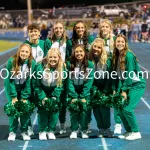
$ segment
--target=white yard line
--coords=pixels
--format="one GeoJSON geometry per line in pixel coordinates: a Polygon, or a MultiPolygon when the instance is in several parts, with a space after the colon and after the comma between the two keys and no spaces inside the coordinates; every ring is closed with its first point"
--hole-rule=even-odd
{"type": "MultiPolygon", "coordinates": [[[[32,147],[28,145],[29,143],[29,141],[26,141],[24,145],[22,150],[26,150],[28,147],[32,147]]],[[[36,113],[33,123],[33,129],[37,121],[37,115],[38,117],[37,113],[36,113]]]]}
{"type": "Polygon", "coordinates": [[[103,147],[104,150],[108,150],[107,144],[105,138],[101,138],[102,143],[103,147]]]}

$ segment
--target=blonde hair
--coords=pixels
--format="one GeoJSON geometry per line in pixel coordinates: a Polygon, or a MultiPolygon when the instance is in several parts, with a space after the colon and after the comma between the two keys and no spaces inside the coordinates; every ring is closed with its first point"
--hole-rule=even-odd
{"type": "Polygon", "coordinates": [[[104,47],[105,44],[103,39],[99,38],[97,38],[92,42],[89,54],[89,59],[92,61],[94,61],[93,49],[93,45],[97,43],[101,45],[100,46],[102,50],[99,57],[100,59],[99,60],[99,64],[103,65],[102,66],[103,68],[105,64],[106,64],[108,56],[107,57],[107,53],[104,47]]]}
{"type": "Polygon", "coordinates": [[[113,36],[114,36],[112,31],[113,27],[113,26],[110,20],[106,19],[105,19],[101,21],[99,25],[99,36],[98,37],[103,39],[104,37],[103,38],[101,27],[102,23],[104,23],[108,24],[111,30],[109,34],[110,41],[110,45],[109,45],[111,50],[112,49],[114,48],[114,41],[113,36]]]}
{"type": "Polygon", "coordinates": [[[54,32],[54,28],[57,24],[61,24],[63,27],[63,33],[61,38],[60,45],[62,45],[68,40],[68,36],[65,29],[64,23],[60,21],[56,21],[56,22],[53,26],[52,31],[49,37],[48,38],[53,42],[55,42],[57,40],[54,32]]]}
{"type": "MultiPolygon", "coordinates": [[[[48,62],[49,56],[53,54],[54,53],[58,54],[59,59],[58,64],[55,71],[57,71],[59,76],[57,79],[57,87],[61,87],[62,85],[62,77],[63,67],[65,66],[61,56],[61,54],[58,48],[51,48],[48,52],[46,58],[46,62],[48,62]]],[[[46,63],[45,68],[45,70],[49,71],[47,70],[51,68],[49,63],[46,63]]]]}

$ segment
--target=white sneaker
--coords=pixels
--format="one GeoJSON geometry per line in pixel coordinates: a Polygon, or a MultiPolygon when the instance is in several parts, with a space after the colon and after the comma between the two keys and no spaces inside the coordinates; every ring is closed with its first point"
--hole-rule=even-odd
{"type": "Polygon", "coordinates": [[[81,132],[82,138],[86,139],[89,138],[88,134],[83,132],[81,132]]]}
{"type": "Polygon", "coordinates": [[[118,136],[118,138],[123,139],[124,139],[132,133],[130,132],[124,132],[123,134],[118,136]]]}
{"type": "Polygon", "coordinates": [[[24,141],[25,140],[26,141],[27,140],[31,140],[30,136],[24,132],[20,135],[22,135],[24,141]]]}
{"type": "Polygon", "coordinates": [[[124,139],[129,140],[134,140],[141,139],[142,138],[140,132],[132,132],[132,133],[124,139]]]}
{"type": "Polygon", "coordinates": [[[57,139],[56,138],[53,132],[49,132],[48,135],[48,139],[53,140],[57,139]]]}
{"type": "Polygon", "coordinates": [[[106,135],[110,138],[113,137],[113,133],[110,128],[109,128],[105,130],[106,135]]]}
{"type": "Polygon", "coordinates": [[[77,137],[77,132],[75,131],[73,131],[70,136],[70,139],[76,139],[77,137]]]}
{"type": "Polygon", "coordinates": [[[46,132],[40,132],[39,135],[39,140],[47,140],[46,132]]]}
{"type": "Polygon", "coordinates": [[[29,136],[30,136],[34,135],[33,128],[30,126],[28,126],[28,131],[27,131],[29,136]]]}
{"type": "Polygon", "coordinates": [[[99,129],[98,137],[100,137],[100,138],[104,137],[104,129],[99,129]]]}
{"type": "Polygon", "coordinates": [[[8,141],[15,141],[16,135],[14,132],[10,132],[9,134],[8,141]]]}
{"type": "Polygon", "coordinates": [[[60,126],[60,134],[62,134],[66,133],[66,128],[64,123],[61,123],[60,126]]]}
{"type": "Polygon", "coordinates": [[[117,124],[113,127],[115,127],[114,132],[114,134],[121,134],[121,128],[122,130],[121,124],[117,124]]]}

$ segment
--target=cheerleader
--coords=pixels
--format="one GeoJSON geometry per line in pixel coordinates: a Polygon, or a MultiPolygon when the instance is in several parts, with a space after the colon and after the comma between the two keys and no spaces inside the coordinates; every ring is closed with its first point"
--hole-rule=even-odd
{"type": "Polygon", "coordinates": [[[116,37],[115,36],[113,33],[113,28],[112,24],[109,20],[105,19],[101,21],[99,25],[99,32],[98,37],[103,39],[105,43],[105,48],[109,57],[112,56],[113,51],[114,47],[113,49],[114,45],[114,41],[116,37]]]}
{"type": "MultiPolygon", "coordinates": [[[[45,57],[43,56],[46,56],[48,50],[44,48],[44,41],[39,39],[40,37],[40,32],[41,30],[39,25],[34,23],[29,25],[28,25],[27,29],[29,38],[23,43],[25,43],[29,44],[31,46],[32,50],[32,55],[33,57],[36,62],[37,63],[41,61],[43,61],[41,60],[45,57]]],[[[31,123],[31,119],[30,118],[28,130],[28,135],[34,135],[34,134],[31,123]]],[[[31,92],[32,94],[30,98],[32,102],[33,101],[35,104],[36,102],[36,97],[35,97],[33,92],[33,88],[31,86],[31,92]]]]}
{"type": "MultiPolygon", "coordinates": [[[[18,101],[22,101],[25,103],[27,103],[31,94],[31,86],[30,82],[31,82],[29,74],[30,68],[33,72],[35,66],[35,62],[32,58],[32,51],[30,45],[26,44],[22,44],[19,48],[17,52],[13,57],[9,58],[8,63],[7,61],[6,69],[7,69],[9,74],[7,78],[4,81],[5,90],[7,99],[8,99],[8,102],[12,102],[12,104],[14,104],[18,101]],[[21,75],[20,77],[18,76],[21,75]]],[[[10,118],[9,116],[9,129],[10,133],[9,134],[8,141],[14,141],[16,137],[16,133],[18,126],[18,118],[15,118],[11,116],[10,118]]],[[[21,116],[20,117],[21,126],[20,128],[22,133],[21,134],[23,138],[23,140],[30,140],[30,136],[28,136],[27,131],[28,130],[29,116],[27,115],[23,115],[21,116]]]]}
{"type": "MultiPolygon", "coordinates": [[[[65,27],[63,23],[59,21],[57,21],[53,26],[51,34],[46,40],[45,43],[45,48],[47,52],[50,48],[58,48],[60,50],[61,56],[64,62],[65,62],[65,60],[69,57],[68,54],[67,50],[66,49],[66,42],[68,39],[68,37],[66,33],[65,27]]],[[[60,96],[60,100],[62,104],[62,108],[61,108],[59,116],[60,126],[60,134],[66,133],[65,120],[66,122],[66,101],[67,95],[66,91],[66,87],[64,84],[64,89],[62,93],[61,92],[62,96],[60,96]]],[[[66,82],[63,83],[66,84],[66,82]]]]}
{"type": "MultiPolygon", "coordinates": [[[[99,38],[98,38],[96,39],[95,39],[91,46],[91,48],[89,54],[89,59],[94,63],[95,73],[96,71],[95,76],[93,86],[96,86],[100,92],[106,93],[107,94],[111,94],[111,91],[109,87],[110,86],[109,73],[107,76],[106,72],[110,73],[111,71],[111,60],[108,58],[107,53],[104,47],[104,43],[103,39],[99,38]]],[[[96,119],[98,130],[99,128],[99,137],[103,137],[105,133],[108,137],[112,137],[113,134],[111,130],[110,129],[111,124],[110,119],[110,108],[108,108],[103,106],[99,107],[97,106],[93,108],[93,112],[96,119]]]]}
{"type": "MultiPolygon", "coordinates": [[[[86,108],[90,98],[89,100],[90,94],[90,90],[92,86],[93,82],[94,75],[93,66],[92,62],[88,61],[87,55],[84,45],[76,45],[72,53],[72,55],[70,59],[71,60],[67,62],[67,69],[69,70],[69,74],[71,71],[71,76],[69,76],[68,83],[68,96],[71,100],[71,104],[75,103],[76,101],[80,101],[82,105],[84,105],[86,108]],[[72,73],[73,71],[73,75],[72,73]]],[[[87,132],[88,126],[87,114],[87,110],[85,109],[86,110],[81,110],[78,112],[71,111],[70,113],[71,123],[71,128],[72,132],[70,136],[71,139],[73,139],[77,138],[77,134],[80,124],[81,130],[82,138],[88,138],[87,132]]]]}
{"type": "Polygon", "coordinates": [[[86,52],[89,52],[90,46],[93,41],[94,41],[94,37],[90,35],[89,34],[87,30],[87,25],[82,21],[78,21],[74,24],[72,38],[67,41],[67,50],[69,53],[69,57],[72,53],[72,49],[75,45],[79,44],[83,44],[85,46],[86,50],[86,52]]]}
{"type": "MultiPolygon", "coordinates": [[[[99,25],[99,35],[97,35],[105,41],[105,49],[107,52],[108,58],[109,56],[111,60],[112,58],[114,46],[114,42],[116,38],[114,34],[113,33],[113,28],[112,24],[109,20],[105,19],[101,21],[99,25]]],[[[114,109],[114,118],[116,125],[115,124],[114,134],[121,134],[121,128],[122,130],[121,124],[121,120],[117,113],[116,109],[114,109]]]]}
{"type": "Polygon", "coordinates": [[[44,41],[39,39],[40,37],[40,32],[41,30],[39,25],[35,24],[31,24],[29,25],[28,25],[27,29],[29,38],[23,43],[25,43],[29,44],[32,48],[32,53],[34,60],[35,58],[36,63],[40,62],[41,60],[42,62],[43,57],[47,55],[47,52],[48,50],[44,48],[44,41]]]}
{"type": "MultiPolygon", "coordinates": [[[[35,70],[36,72],[36,79],[33,79],[33,86],[35,94],[35,97],[37,97],[38,103],[42,103],[42,106],[44,106],[47,100],[50,99],[52,100],[50,101],[54,101],[59,103],[60,95],[63,89],[63,82],[62,77],[61,75],[64,69],[64,65],[59,49],[53,48],[49,50],[47,55],[45,59],[40,63],[37,65],[35,70]],[[59,73],[56,79],[55,72],[59,73]],[[43,75],[42,76],[42,77],[39,76],[43,75]]],[[[38,114],[39,134],[39,139],[42,140],[47,140],[47,138],[46,134],[48,135],[48,139],[52,139],[52,140],[56,139],[55,135],[54,134],[56,126],[58,120],[59,112],[54,112],[48,111],[43,107],[38,106],[38,114]]]]}
{"type": "MultiPolygon", "coordinates": [[[[67,41],[67,49],[69,53],[69,55],[71,55],[72,49],[75,45],[79,44],[83,44],[85,47],[86,53],[88,53],[90,48],[91,43],[94,41],[94,37],[90,35],[89,34],[87,30],[87,26],[84,22],[80,20],[81,21],[78,21],[74,24],[72,38],[67,41]]],[[[88,133],[92,132],[90,130],[90,123],[92,119],[91,115],[92,111],[90,110],[86,113],[88,113],[88,128],[87,133],[88,133]]]]}
{"type": "Polygon", "coordinates": [[[144,93],[145,89],[145,81],[140,70],[136,57],[133,53],[133,52],[128,49],[126,36],[122,35],[118,35],[116,39],[115,44],[113,55],[113,67],[114,71],[116,71],[118,76],[117,79],[114,79],[112,89],[113,87],[113,93],[119,92],[124,98],[124,100],[129,100],[129,104],[122,109],[120,110],[119,108],[118,113],[122,121],[126,131],[124,134],[119,136],[119,138],[129,140],[133,140],[140,139],[141,137],[141,133],[140,135],[139,129],[134,112],[135,108],[140,100],[140,99],[144,93]]]}

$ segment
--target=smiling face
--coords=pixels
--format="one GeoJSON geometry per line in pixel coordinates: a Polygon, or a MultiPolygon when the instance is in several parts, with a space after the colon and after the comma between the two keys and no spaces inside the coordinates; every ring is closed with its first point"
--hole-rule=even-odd
{"type": "Polygon", "coordinates": [[[25,61],[25,60],[29,58],[31,52],[30,51],[30,50],[28,46],[25,45],[21,47],[20,50],[19,57],[20,55],[21,60],[25,61]]]}
{"type": "Polygon", "coordinates": [[[35,40],[39,39],[40,35],[40,31],[37,29],[33,29],[28,31],[28,36],[29,36],[31,40],[35,40]]]}
{"type": "Polygon", "coordinates": [[[81,48],[83,47],[78,46],[80,47],[76,47],[75,51],[74,54],[75,52],[75,57],[78,61],[82,61],[84,59],[85,53],[83,49],[81,48]]]}
{"type": "Polygon", "coordinates": [[[93,55],[96,57],[100,56],[100,55],[102,51],[102,43],[98,42],[95,42],[92,47],[93,55]]]}
{"type": "Polygon", "coordinates": [[[79,37],[82,37],[83,36],[86,29],[85,28],[84,24],[80,22],[81,23],[76,24],[75,29],[76,32],[79,37]]]}
{"type": "Polygon", "coordinates": [[[55,68],[57,67],[55,66],[57,66],[59,61],[59,57],[57,53],[55,52],[53,52],[49,54],[48,58],[48,62],[50,65],[50,67],[55,68]]]}
{"type": "Polygon", "coordinates": [[[111,28],[109,24],[105,22],[104,22],[100,24],[100,29],[103,36],[106,37],[110,34],[111,30],[111,28]]]}
{"type": "Polygon", "coordinates": [[[118,50],[121,51],[125,48],[126,44],[126,43],[123,37],[118,37],[116,40],[116,44],[115,45],[118,50]]]}
{"type": "Polygon", "coordinates": [[[62,24],[60,23],[58,23],[54,25],[54,33],[57,39],[61,38],[63,34],[64,30],[64,28],[62,24]]]}

